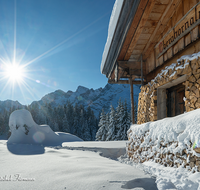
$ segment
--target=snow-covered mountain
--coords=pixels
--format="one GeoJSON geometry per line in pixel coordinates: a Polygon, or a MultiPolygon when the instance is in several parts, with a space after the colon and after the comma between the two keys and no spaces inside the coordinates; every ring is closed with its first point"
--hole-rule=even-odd
{"type": "MultiPolygon", "coordinates": [[[[114,107],[116,107],[120,98],[121,98],[122,102],[126,100],[129,107],[130,109],[130,86],[128,85],[108,84],[103,88],[99,88],[95,90],[93,89],[89,89],[85,87],[81,86],[78,86],[77,90],[74,92],[71,91],[65,92],[61,90],[57,90],[44,96],[38,103],[41,105],[44,105],[49,103],[53,106],[51,107],[57,107],[58,105],[62,105],[66,104],[69,100],[73,105],[77,104],[75,103],[82,104],[85,108],[89,106],[90,106],[94,112],[97,117],[103,108],[107,113],[109,111],[111,103],[114,107]]],[[[140,86],[138,86],[134,85],[134,97],[136,104],[138,101],[138,95],[140,91],[140,86]]],[[[34,104],[35,102],[31,103],[34,104]]]]}
{"type": "Polygon", "coordinates": [[[17,101],[7,100],[5,101],[0,101],[0,113],[5,110],[7,111],[12,110],[14,110],[20,108],[20,109],[25,107],[17,101]]]}
{"type": "MultiPolygon", "coordinates": [[[[32,102],[31,106],[32,105],[39,103],[39,105],[43,106],[50,103],[52,107],[56,107],[60,105],[61,106],[65,104],[69,101],[74,105],[77,103],[78,104],[82,104],[86,110],[89,105],[97,117],[103,108],[105,112],[108,112],[111,104],[115,108],[116,108],[118,104],[120,97],[122,101],[127,101],[128,106],[129,110],[131,105],[130,102],[130,86],[125,84],[124,85],[112,84],[108,84],[103,88],[99,88],[95,90],[93,89],[89,89],[85,87],[81,86],[78,86],[77,90],[74,92],[71,91],[65,92],[61,90],[57,90],[44,96],[41,100],[32,102]]],[[[12,109],[14,110],[18,108],[24,108],[24,106],[17,101],[7,100],[5,101],[0,101],[0,112],[1,112],[5,109],[8,111],[12,109]]],[[[140,86],[134,85],[134,100],[137,104],[138,100],[138,95],[140,91],[140,86]]]]}

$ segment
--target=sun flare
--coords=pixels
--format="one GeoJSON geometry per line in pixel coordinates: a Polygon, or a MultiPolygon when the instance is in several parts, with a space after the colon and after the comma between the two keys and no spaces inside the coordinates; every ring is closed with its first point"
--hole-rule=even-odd
{"type": "Polygon", "coordinates": [[[18,82],[18,83],[22,81],[24,76],[24,71],[23,67],[17,64],[13,64],[9,65],[6,65],[5,68],[4,74],[6,78],[7,78],[13,82],[18,82]]]}

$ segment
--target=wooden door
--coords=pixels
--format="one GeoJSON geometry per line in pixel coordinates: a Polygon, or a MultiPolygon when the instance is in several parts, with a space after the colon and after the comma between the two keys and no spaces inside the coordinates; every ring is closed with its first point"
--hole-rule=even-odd
{"type": "Polygon", "coordinates": [[[178,85],[173,87],[172,87],[168,89],[167,90],[167,116],[170,117],[171,117],[184,113],[185,109],[185,104],[183,99],[185,95],[185,86],[181,84],[178,85]]]}

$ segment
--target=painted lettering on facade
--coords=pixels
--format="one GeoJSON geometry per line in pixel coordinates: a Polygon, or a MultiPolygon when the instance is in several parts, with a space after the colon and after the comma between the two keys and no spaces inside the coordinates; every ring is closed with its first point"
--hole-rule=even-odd
{"type": "Polygon", "coordinates": [[[157,58],[159,57],[168,50],[171,45],[175,44],[178,40],[190,32],[196,25],[200,24],[200,4],[197,4],[196,7],[195,7],[191,10],[173,27],[163,38],[155,47],[156,47],[156,54],[157,58]]]}

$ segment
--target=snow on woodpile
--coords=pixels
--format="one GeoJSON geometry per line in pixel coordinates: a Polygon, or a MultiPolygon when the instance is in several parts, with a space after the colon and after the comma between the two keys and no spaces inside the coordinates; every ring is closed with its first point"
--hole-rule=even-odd
{"type": "Polygon", "coordinates": [[[129,142],[127,144],[127,152],[129,157],[134,161],[142,163],[146,161],[151,160],[166,166],[177,167],[182,166],[190,170],[196,171],[200,171],[200,154],[199,154],[193,150],[193,145],[196,140],[197,143],[200,139],[200,109],[199,109],[186,113],[185,113],[175,117],[167,118],[153,122],[150,122],[139,125],[132,125],[129,130],[128,133],[129,142]]]}
{"type": "Polygon", "coordinates": [[[56,145],[60,145],[64,142],[81,141],[83,141],[81,139],[73,135],[67,133],[55,132],[47,125],[37,125],[34,121],[31,114],[28,110],[23,109],[21,110],[17,110],[13,112],[10,116],[9,120],[9,124],[11,135],[7,142],[9,144],[15,143],[24,144],[38,144],[51,146],[56,145]]]}
{"type": "Polygon", "coordinates": [[[200,108],[200,52],[193,54],[189,55],[185,55],[178,59],[176,63],[172,63],[170,66],[166,66],[165,69],[161,70],[153,80],[147,84],[141,87],[141,91],[139,94],[138,102],[137,123],[140,124],[148,122],[157,120],[157,104],[158,106],[157,97],[157,89],[162,86],[168,84],[175,84],[180,77],[183,77],[185,81],[183,84],[185,87],[185,95],[184,100],[185,104],[185,108],[187,112],[200,108]]]}

